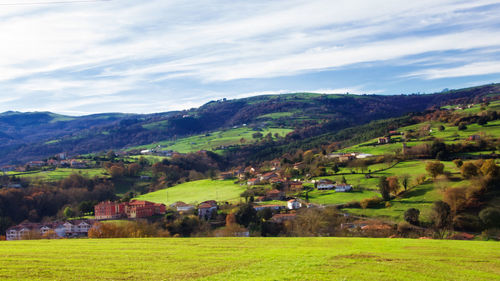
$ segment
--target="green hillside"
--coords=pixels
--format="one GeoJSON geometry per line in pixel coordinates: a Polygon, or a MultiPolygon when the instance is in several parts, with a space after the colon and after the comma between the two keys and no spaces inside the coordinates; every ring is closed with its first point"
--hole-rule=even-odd
{"type": "Polygon", "coordinates": [[[284,128],[268,128],[258,131],[253,130],[247,127],[239,127],[241,128],[236,128],[204,134],[184,138],[180,138],[174,141],[162,141],[152,144],[133,147],[129,149],[149,149],[154,148],[160,145],[162,150],[171,150],[182,153],[187,153],[202,150],[217,150],[224,146],[228,146],[238,144],[242,144],[241,139],[244,139],[244,144],[252,143],[258,140],[251,135],[258,132],[265,136],[270,133],[271,133],[275,139],[275,134],[277,134],[281,137],[285,137],[287,133],[292,132],[292,129],[284,128]]]}
{"type": "Polygon", "coordinates": [[[198,181],[188,182],[171,187],[142,195],[135,199],[144,200],[158,203],[162,203],[169,205],[178,201],[182,201],[186,203],[197,203],[208,200],[225,201],[236,201],[240,199],[240,195],[246,188],[246,186],[236,185],[230,180],[200,180],[198,181]]]}
{"type": "Polygon", "coordinates": [[[143,238],[139,239],[78,239],[0,242],[0,279],[5,280],[222,280],[427,280],[499,280],[500,273],[499,242],[481,242],[438,240],[344,238],[188,238],[181,239],[163,238],[143,238]]]}

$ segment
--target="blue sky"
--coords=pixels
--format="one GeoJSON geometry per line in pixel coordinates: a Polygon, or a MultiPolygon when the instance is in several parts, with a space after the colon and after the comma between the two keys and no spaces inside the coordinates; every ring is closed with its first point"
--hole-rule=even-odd
{"type": "Polygon", "coordinates": [[[79,115],[103,112],[151,113],[196,107],[208,101],[221,98],[236,98],[262,94],[273,94],[304,91],[326,93],[365,93],[392,94],[440,91],[445,88],[460,88],[500,81],[500,1],[477,0],[473,1],[434,0],[406,1],[373,0],[287,1],[171,1],[163,0],[133,1],[121,0],[67,3],[55,3],[49,0],[0,0],[0,111],[49,111],[71,115],[79,115]]]}

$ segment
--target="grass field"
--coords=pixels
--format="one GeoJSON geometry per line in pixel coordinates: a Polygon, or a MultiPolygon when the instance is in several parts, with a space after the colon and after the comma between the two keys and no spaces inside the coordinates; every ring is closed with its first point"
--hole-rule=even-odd
{"type": "MultiPolygon", "coordinates": [[[[144,145],[131,148],[129,149],[141,149],[145,148],[149,149],[161,145],[163,150],[171,150],[182,153],[186,153],[201,150],[215,150],[221,146],[227,146],[236,144],[240,144],[240,139],[244,138],[246,143],[251,143],[255,141],[252,134],[258,132],[247,127],[241,127],[227,130],[214,132],[206,135],[198,135],[179,139],[175,141],[164,141],[148,145],[144,145]]],[[[273,136],[277,133],[281,136],[284,136],[294,130],[285,128],[267,128],[260,131],[264,136],[270,132],[273,136]]]]}
{"type": "Polygon", "coordinates": [[[0,280],[6,280],[472,280],[500,280],[500,243],[494,242],[433,240],[346,238],[144,238],[140,239],[83,239],[61,240],[19,241],[0,242],[0,280]]]}
{"type": "Polygon", "coordinates": [[[242,186],[234,184],[232,180],[221,181],[223,180],[200,180],[198,181],[188,182],[169,188],[160,190],[142,195],[135,199],[144,200],[158,203],[162,203],[169,205],[178,201],[182,201],[186,203],[197,203],[208,200],[227,201],[234,201],[240,199],[240,194],[246,189],[246,185],[242,186]]]}
{"type": "Polygon", "coordinates": [[[63,179],[74,173],[80,173],[90,178],[95,176],[102,177],[109,177],[105,170],[101,168],[89,169],[81,169],[61,168],[57,168],[56,170],[50,171],[26,172],[8,172],[7,175],[15,175],[22,178],[38,179],[48,181],[55,181],[63,179]]]}
{"type": "MultiPolygon", "coordinates": [[[[412,160],[399,163],[387,170],[372,173],[372,178],[367,178],[362,174],[350,174],[344,175],[348,183],[353,185],[359,191],[344,193],[338,193],[334,191],[321,191],[315,190],[309,193],[309,198],[310,202],[320,204],[340,204],[372,197],[381,195],[378,191],[378,184],[380,176],[400,176],[404,174],[410,175],[410,190],[403,196],[390,201],[391,207],[386,207],[362,209],[355,208],[343,209],[352,214],[374,217],[386,218],[395,221],[404,221],[404,212],[409,208],[418,208],[421,212],[421,221],[428,221],[433,202],[442,199],[442,193],[436,188],[432,182],[427,182],[419,186],[415,186],[414,179],[421,174],[428,174],[425,169],[426,161],[412,160]]],[[[445,166],[445,170],[456,176],[459,172],[458,168],[450,161],[441,161],[445,166]]],[[[456,186],[468,184],[468,181],[449,181],[449,186],[456,186]]],[[[377,164],[377,166],[370,166],[366,169],[374,170],[388,167],[377,164]]],[[[342,176],[338,176],[320,177],[321,178],[327,178],[338,182],[342,176]]]]}

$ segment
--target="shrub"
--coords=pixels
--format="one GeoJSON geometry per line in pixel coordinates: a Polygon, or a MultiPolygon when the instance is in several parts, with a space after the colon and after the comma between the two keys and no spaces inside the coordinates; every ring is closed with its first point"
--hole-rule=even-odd
{"type": "Polygon", "coordinates": [[[375,196],[370,198],[366,198],[362,200],[361,199],[360,205],[363,209],[375,207],[379,205],[383,200],[382,198],[375,196]]]}
{"type": "Polygon", "coordinates": [[[453,227],[458,230],[469,231],[474,231],[472,232],[480,231],[482,227],[481,226],[482,222],[481,221],[477,216],[470,214],[461,214],[456,216],[453,220],[453,227]]]}
{"type": "Polygon", "coordinates": [[[409,223],[415,225],[419,225],[419,218],[420,212],[418,209],[414,208],[410,208],[406,210],[404,214],[404,220],[409,223]]]}
{"type": "Polygon", "coordinates": [[[444,172],[444,164],[438,161],[434,161],[436,162],[427,162],[426,166],[426,170],[434,179],[437,175],[445,173],[444,172]]]}
{"type": "Polygon", "coordinates": [[[491,207],[490,207],[483,209],[479,214],[479,216],[481,220],[486,228],[500,228],[500,209],[491,207]]]}
{"type": "Polygon", "coordinates": [[[455,167],[459,168],[463,165],[463,161],[460,159],[456,159],[454,161],[453,159],[453,163],[457,166],[455,167]]]}
{"type": "Polygon", "coordinates": [[[467,162],[462,165],[460,170],[463,177],[467,179],[469,179],[478,175],[478,168],[474,163],[470,162],[467,162]]]}

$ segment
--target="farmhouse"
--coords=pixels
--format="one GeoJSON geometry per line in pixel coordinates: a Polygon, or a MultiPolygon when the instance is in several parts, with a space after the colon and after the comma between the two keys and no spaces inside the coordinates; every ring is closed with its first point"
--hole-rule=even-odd
{"type": "Polygon", "coordinates": [[[348,184],[336,184],[335,187],[335,191],[338,192],[347,192],[352,191],[352,186],[348,184]]]}
{"type": "Polygon", "coordinates": [[[469,136],[467,140],[470,141],[477,141],[481,139],[480,135],[472,135],[470,136],[469,136]]]}
{"type": "Polygon", "coordinates": [[[378,138],[378,144],[386,144],[390,143],[391,139],[391,137],[389,136],[386,137],[378,138]]]}
{"type": "Polygon", "coordinates": [[[282,200],[284,198],[284,194],[283,192],[276,189],[274,189],[266,192],[266,198],[269,200],[282,200]]]}
{"type": "Polygon", "coordinates": [[[254,208],[257,212],[258,211],[268,208],[272,210],[279,210],[284,208],[284,206],[278,205],[258,205],[254,206],[254,208]]]}
{"type": "Polygon", "coordinates": [[[301,208],[302,204],[296,199],[292,199],[287,202],[287,208],[291,210],[296,209],[297,209],[301,208]]]}
{"type": "Polygon", "coordinates": [[[273,178],[278,178],[278,175],[277,174],[273,172],[268,172],[270,173],[266,173],[261,176],[260,177],[260,181],[268,181],[273,178]]]}
{"type": "Polygon", "coordinates": [[[258,178],[252,178],[247,181],[247,185],[250,186],[256,185],[261,183],[260,179],[258,178]]]}
{"type": "Polygon", "coordinates": [[[333,181],[326,179],[322,179],[318,182],[317,187],[317,189],[320,190],[329,190],[333,189],[335,185],[334,185],[333,181]]]}
{"type": "Polygon", "coordinates": [[[288,181],[286,184],[288,190],[293,191],[299,191],[303,189],[303,183],[299,181],[288,181]]]}
{"type": "Polygon", "coordinates": [[[271,221],[275,222],[276,223],[283,223],[285,221],[292,220],[296,218],[296,214],[276,214],[271,217],[271,221]]]}
{"type": "Polygon", "coordinates": [[[207,220],[211,218],[217,211],[218,208],[217,205],[216,201],[212,200],[210,200],[208,201],[202,202],[198,207],[198,214],[199,218],[205,219],[207,220]]]}
{"type": "Polygon", "coordinates": [[[174,208],[179,212],[187,212],[191,211],[195,209],[195,206],[188,204],[185,203],[181,201],[177,201],[169,206],[174,208]]]}

